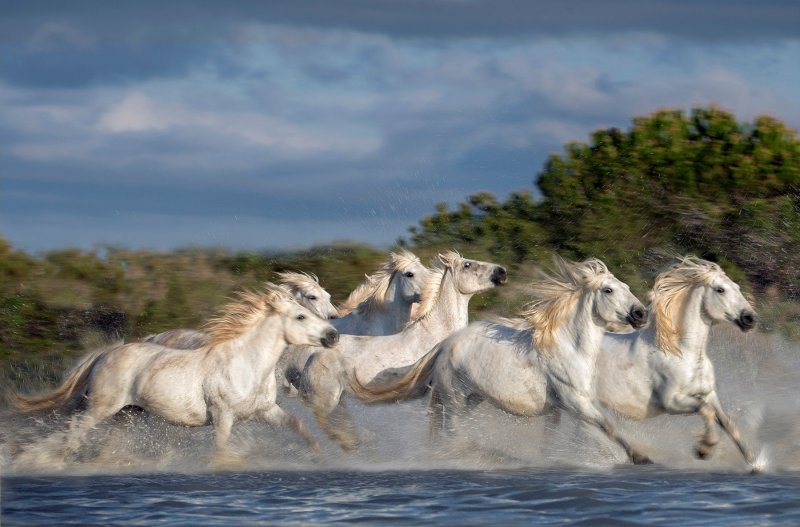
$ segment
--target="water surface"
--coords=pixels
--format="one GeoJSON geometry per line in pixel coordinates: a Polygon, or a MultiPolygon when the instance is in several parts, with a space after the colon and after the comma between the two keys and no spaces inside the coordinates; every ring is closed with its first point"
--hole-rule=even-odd
{"type": "Polygon", "coordinates": [[[337,522],[345,524],[440,525],[538,524],[543,525],[800,525],[800,474],[746,475],[742,474],[673,471],[658,467],[626,467],[602,471],[546,470],[434,471],[292,471],[186,474],[144,474],[68,476],[10,476],[2,479],[2,525],[238,525],[304,525],[317,522],[337,522]]]}

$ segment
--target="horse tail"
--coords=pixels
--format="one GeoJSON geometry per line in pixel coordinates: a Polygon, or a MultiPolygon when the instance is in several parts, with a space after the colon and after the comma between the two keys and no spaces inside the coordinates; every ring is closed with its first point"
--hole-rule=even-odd
{"type": "Polygon", "coordinates": [[[115,346],[108,346],[99,348],[83,357],[80,363],[67,373],[66,377],[60,386],[49,392],[42,394],[25,395],[12,391],[9,395],[9,400],[16,410],[25,413],[40,411],[45,411],[64,408],[70,403],[74,403],[77,396],[81,396],[85,393],[91,371],[98,360],[115,346]]]}
{"type": "Polygon", "coordinates": [[[354,394],[363,402],[370,403],[403,401],[423,396],[427,391],[427,385],[430,381],[435,363],[443,347],[439,344],[422,357],[404,374],[395,381],[382,385],[366,386],[361,383],[355,373],[351,379],[350,386],[354,394]]]}

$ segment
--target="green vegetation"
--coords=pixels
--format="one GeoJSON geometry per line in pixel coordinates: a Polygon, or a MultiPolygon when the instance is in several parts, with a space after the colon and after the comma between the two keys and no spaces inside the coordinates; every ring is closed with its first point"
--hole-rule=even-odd
{"type": "MultiPolygon", "coordinates": [[[[730,113],[711,107],[686,112],[667,110],[634,120],[630,130],[608,129],[594,132],[589,143],[570,143],[561,155],[551,155],[536,181],[542,197],[536,200],[530,191],[519,190],[502,202],[488,192],[477,192],[452,210],[442,203],[400,242],[426,260],[442,249],[456,248],[471,257],[501,262],[511,267],[511,286],[473,300],[473,315],[488,311],[509,315],[524,301],[524,282],[537,265],[549,265],[554,251],[568,258],[600,257],[641,296],[647,289],[654,274],[670,256],[689,252],[719,262],[730,275],[756,296],[766,327],[778,328],[791,338],[800,338],[800,143],[795,133],[774,118],[760,117],[750,124],[739,123],[730,113]]],[[[316,273],[338,303],[387,256],[385,251],[357,244],[332,245],[289,254],[237,253],[219,249],[190,249],[165,254],[109,248],[102,254],[64,249],[36,258],[15,250],[0,238],[0,381],[30,386],[51,382],[85,349],[113,338],[133,339],[174,327],[198,327],[233,291],[275,278],[274,272],[296,270],[316,273]]]]}
{"type": "Polygon", "coordinates": [[[794,132],[775,119],[759,116],[752,124],[739,124],[731,114],[713,107],[691,111],[665,110],[635,120],[629,132],[613,128],[594,132],[589,143],[569,143],[562,155],[551,155],[536,181],[544,198],[535,201],[528,192],[516,192],[503,203],[487,192],[476,193],[452,211],[442,204],[411,233],[410,246],[457,246],[472,254],[474,247],[488,255],[518,264],[547,262],[553,250],[570,258],[600,257],[638,292],[645,292],[653,274],[671,255],[693,253],[719,263],[758,297],[777,303],[788,302],[772,322],[796,333],[800,292],[800,142],[794,132]]]}

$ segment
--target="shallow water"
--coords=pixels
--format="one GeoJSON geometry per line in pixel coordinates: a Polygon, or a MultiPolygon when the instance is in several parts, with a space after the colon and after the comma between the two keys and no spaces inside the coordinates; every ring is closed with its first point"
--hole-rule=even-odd
{"type": "Polygon", "coordinates": [[[655,468],[628,467],[599,472],[548,470],[454,471],[299,471],[179,474],[64,476],[13,476],[2,479],[2,522],[4,526],[50,524],[113,525],[151,525],[162,523],[173,525],[302,525],[319,522],[339,522],[348,524],[439,525],[537,524],[542,525],[800,525],[798,498],[800,475],[788,474],[748,476],[740,474],[681,472],[655,468]]]}
{"type": "MultiPolygon", "coordinates": [[[[77,459],[65,463],[55,455],[64,439],[64,419],[36,420],[0,415],[0,466],[2,470],[2,525],[75,524],[193,524],[197,525],[304,524],[316,522],[477,525],[501,523],[659,525],[800,525],[800,399],[797,388],[800,377],[800,355],[796,346],[773,335],[745,335],[727,328],[713,332],[711,355],[716,367],[721,401],[766,464],[767,474],[752,476],[732,442],[724,437],[710,460],[696,460],[691,452],[702,424],[698,416],[664,416],[641,422],[619,421],[619,431],[656,461],[656,467],[629,467],[620,449],[598,434],[566,416],[557,424],[544,419],[517,419],[482,404],[463,429],[463,437],[444,447],[433,447],[426,438],[425,401],[374,407],[348,405],[365,441],[357,453],[345,455],[326,441],[322,460],[314,460],[294,434],[251,423],[236,425],[230,444],[244,462],[235,471],[211,472],[211,428],[190,429],[172,426],[155,417],[132,413],[98,427],[77,459]]],[[[302,405],[290,398],[281,404],[316,429],[302,405]]]]}

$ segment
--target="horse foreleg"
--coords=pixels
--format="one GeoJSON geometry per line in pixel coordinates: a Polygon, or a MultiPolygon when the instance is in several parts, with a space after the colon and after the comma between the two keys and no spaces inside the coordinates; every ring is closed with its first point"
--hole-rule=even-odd
{"type": "Polygon", "coordinates": [[[716,392],[711,392],[706,398],[707,404],[711,406],[715,413],[717,421],[722,428],[730,437],[734,442],[748,464],[755,470],[757,470],[756,463],[756,457],[754,453],[743,440],[737,426],[723,410],[716,392]]]}
{"type": "Polygon", "coordinates": [[[351,420],[343,403],[340,398],[338,403],[332,410],[328,411],[321,409],[315,409],[314,414],[315,418],[320,426],[329,438],[340,446],[344,451],[353,451],[361,444],[355,426],[351,420]]]}
{"type": "Polygon", "coordinates": [[[698,458],[703,459],[708,458],[719,441],[719,435],[716,429],[716,411],[708,404],[704,404],[699,408],[699,413],[704,420],[705,426],[702,437],[695,447],[695,453],[698,458]]]}
{"type": "Polygon", "coordinates": [[[624,450],[630,461],[635,464],[653,464],[652,460],[647,456],[635,449],[628,441],[618,434],[610,421],[605,417],[601,411],[588,401],[582,401],[577,404],[575,409],[577,416],[585,422],[598,428],[611,439],[620,445],[624,450]]]}
{"type": "Polygon", "coordinates": [[[233,413],[227,409],[218,407],[214,407],[210,409],[214,431],[214,442],[215,450],[213,460],[213,464],[223,466],[237,464],[241,461],[236,454],[229,450],[228,443],[231,433],[234,420],[233,413]]]}
{"type": "Polygon", "coordinates": [[[288,427],[294,430],[297,434],[301,436],[306,443],[312,455],[318,460],[321,456],[321,449],[319,443],[310,432],[303,422],[295,416],[286,412],[277,405],[273,405],[267,410],[262,411],[258,417],[263,421],[274,426],[281,426],[288,427]]]}

